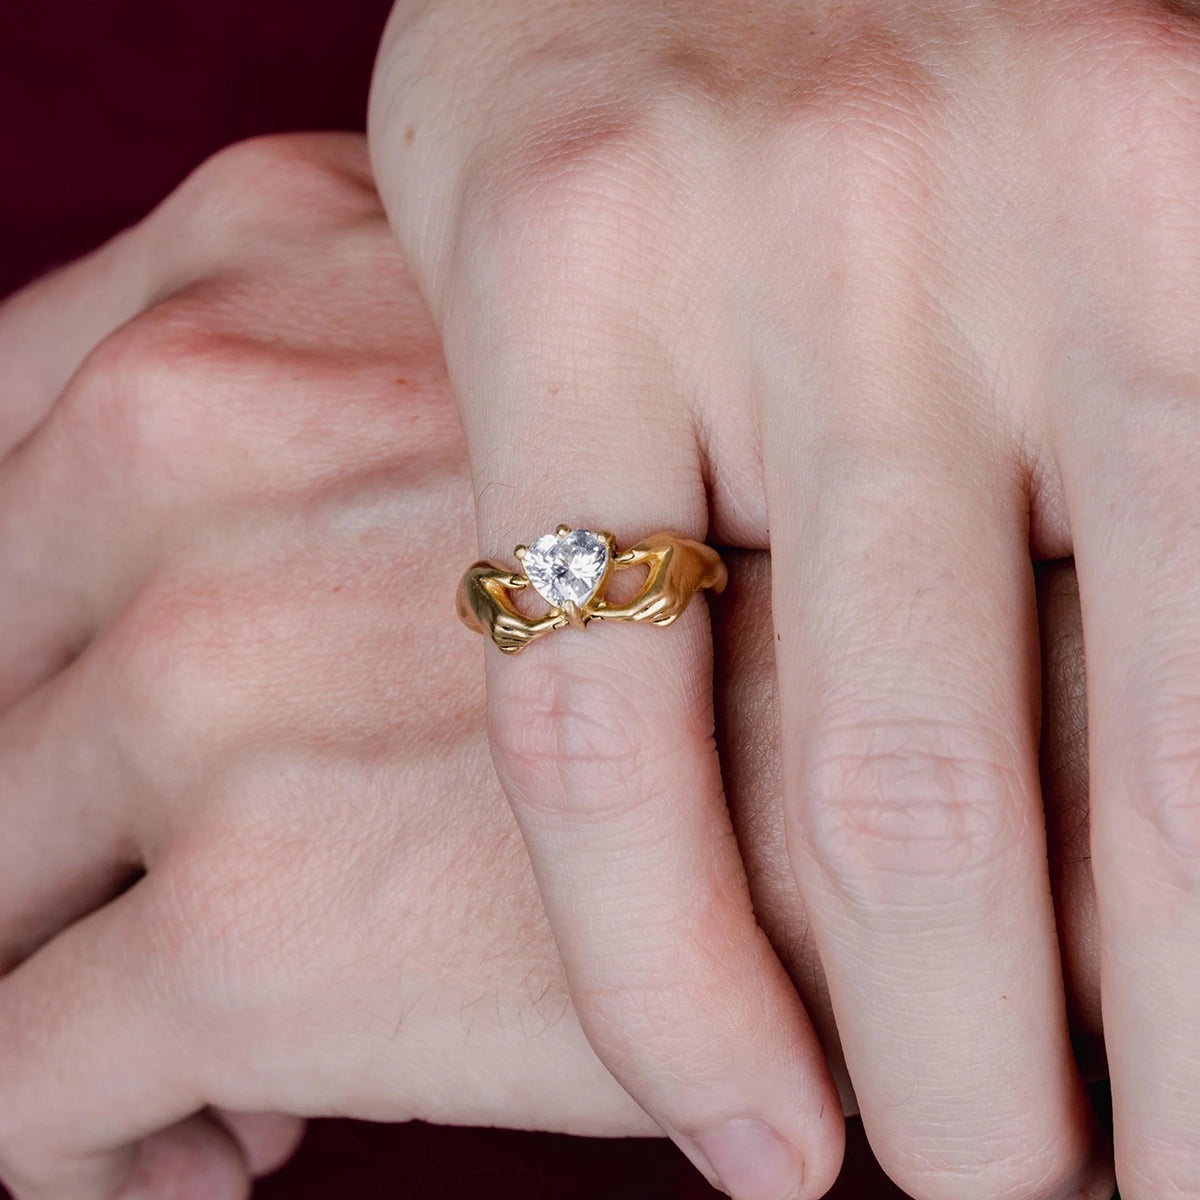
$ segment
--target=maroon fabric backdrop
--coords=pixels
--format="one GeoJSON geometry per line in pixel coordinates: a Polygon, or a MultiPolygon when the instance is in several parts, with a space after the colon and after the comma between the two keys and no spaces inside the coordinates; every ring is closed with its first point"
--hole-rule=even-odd
{"type": "MultiPolygon", "coordinates": [[[[69,260],[140,216],[211,152],[252,134],[316,128],[361,128],[373,53],[391,0],[208,0],[203,4],[152,0],[0,0],[0,296],[51,265],[69,260]]],[[[296,1160],[258,1190],[264,1200],[325,1200],[332,1196],[366,1200],[398,1194],[418,1200],[694,1200],[714,1194],[668,1143],[652,1141],[609,1142],[493,1131],[374,1126],[339,1121],[317,1123],[296,1160]]],[[[851,1161],[835,1195],[841,1200],[884,1200],[897,1195],[872,1163],[857,1122],[851,1122],[851,1161]]]]}

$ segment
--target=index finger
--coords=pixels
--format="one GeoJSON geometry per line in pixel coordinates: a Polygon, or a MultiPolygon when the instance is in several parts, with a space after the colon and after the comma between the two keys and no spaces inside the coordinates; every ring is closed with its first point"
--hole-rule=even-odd
{"type": "Polygon", "coordinates": [[[62,933],[0,982],[0,1056],[5,1083],[0,1092],[0,1173],[17,1200],[166,1200],[245,1200],[249,1187],[249,1169],[232,1139],[200,1112],[206,1106],[199,1081],[192,1073],[191,1030],[184,1014],[162,999],[172,994],[170,975],[176,964],[165,948],[154,915],[168,901],[148,879],[62,933]]]}

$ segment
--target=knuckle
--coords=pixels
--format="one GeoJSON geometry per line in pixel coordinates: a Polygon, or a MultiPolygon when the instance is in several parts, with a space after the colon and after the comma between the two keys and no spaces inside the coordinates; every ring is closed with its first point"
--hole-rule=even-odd
{"type": "Polygon", "coordinates": [[[682,995],[682,988],[666,985],[660,988],[643,987],[572,987],[572,997],[583,1029],[600,1059],[625,1082],[655,1080],[666,1074],[682,1086],[718,1082],[720,1074],[713,1064],[707,1071],[697,1059],[696,1030],[680,1017],[687,1012],[707,1011],[702,997],[682,995]]]}
{"type": "MultiPolygon", "coordinates": [[[[938,195],[946,158],[954,152],[953,137],[946,134],[956,119],[910,84],[887,102],[867,85],[846,85],[830,97],[810,98],[807,106],[779,117],[760,134],[765,179],[781,181],[803,177],[821,178],[825,185],[797,191],[778,184],[768,185],[755,195],[758,206],[776,210],[778,219],[820,230],[820,237],[830,254],[847,263],[869,260],[881,270],[898,264],[930,266],[957,251],[959,232],[930,197],[938,195]]],[[[791,254],[804,251],[799,241],[788,242],[791,254]]]]}
{"type": "Polygon", "coordinates": [[[223,243],[233,243],[263,227],[277,227],[282,213],[292,222],[308,213],[327,217],[347,211],[379,212],[379,204],[371,181],[363,138],[344,134],[275,134],[244,139],[221,149],[199,166],[168,201],[165,209],[192,234],[211,244],[214,237],[223,243]]]}
{"type": "Polygon", "coordinates": [[[664,1074],[685,1085],[716,1085],[728,1070],[728,1062],[720,1048],[698,1033],[697,1018],[704,1029],[733,1031],[728,1044],[736,1044],[742,1053],[763,1062],[769,1053],[769,1001],[746,994],[744,964],[734,968],[729,940],[710,937],[703,940],[674,929],[668,938],[660,939],[652,951],[622,963],[621,977],[614,977],[610,964],[589,964],[573,972],[570,990],[583,1028],[600,1057],[626,1080],[660,1080],[664,1074]]]}
{"type": "Polygon", "coordinates": [[[936,67],[921,66],[914,56],[883,40],[873,44],[854,44],[841,59],[827,63],[816,86],[805,89],[784,104],[773,106],[770,117],[762,127],[762,153],[770,169],[765,175],[785,178],[818,173],[837,186],[819,190],[832,192],[840,211],[846,203],[853,207],[841,217],[844,224],[854,221],[864,209],[886,216],[897,198],[928,209],[929,191],[914,195],[916,180],[932,178],[939,148],[950,145],[955,117],[953,95],[938,81],[936,67]]]}
{"type": "Polygon", "coordinates": [[[1200,25],[1192,26],[1187,47],[1171,36],[1135,36],[1114,74],[1118,79],[1095,110],[1109,113],[1099,134],[1104,140],[1095,159],[1108,172],[1101,185],[1120,198],[1117,211],[1122,233],[1144,264],[1137,277],[1142,301],[1125,319],[1132,325],[1131,345],[1137,347],[1140,390],[1154,408],[1156,395],[1166,398],[1168,411],[1181,393],[1194,398],[1200,379],[1200,250],[1200,25]]]}
{"type": "Polygon", "coordinates": [[[1153,893],[1163,897],[1200,896],[1200,730],[1198,724],[1200,697],[1180,696],[1151,726],[1138,728],[1136,739],[1125,747],[1127,765],[1122,803],[1107,806],[1093,819],[1106,823],[1109,845],[1120,847],[1121,869],[1110,873],[1114,889],[1127,885],[1144,898],[1147,883],[1153,883],[1153,893]]]}
{"type": "Polygon", "coordinates": [[[913,1200],[960,1200],[968,1195],[973,1200],[1041,1200],[1045,1197],[1066,1195],[1079,1178],[1080,1164],[1077,1158],[1064,1150],[1062,1140],[1052,1142],[1030,1129],[993,1131],[978,1139],[957,1140],[943,1151],[923,1137],[920,1152],[898,1153],[881,1147],[880,1160],[891,1177],[913,1200]]]}
{"type": "Polygon", "coordinates": [[[929,720],[885,720],[824,729],[813,742],[800,782],[798,834],[837,891],[854,903],[873,904],[903,891],[975,888],[998,875],[1019,839],[1027,799],[1011,749],[983,731],[929,720]]]}
{"type": "Polygon", "coordinates": [[[675,754],[696,754],[705,741],[679,722],[679,716],[638,703],[643,698],[652,705],[651,689],[613,671],[569,662],[549,646],[535,663],[523,663],[500,695],[488,707],[494,759],[509,794],[527,811],[546,810],[604,820],[640,808],[646,796],[668,789],[675,754]]]}
{"type": "Polygon", "coordinates": [[[1079,147],[1069,159],[1085,164],[1083,184],[1094,195],[1103,193],[1112,199],[1124,238],[1138,237],[1141,251],[1155,256],[1157,272],[1146,272],[1145,283],[1157,275],[1162,289],[1171,290],[1198,265],[1194,253],[1188,254],[1189,235],[1200,233],[1200,33],[1200,24],[1168,17],[1163,9],[1130,7],[1122,14],[1108,8],[1098,12],[1076,44],[1076,53],[1054,86],[1070,90],[1057,101],[1087,115],[1085,123],[1071,126],[1079,147]]]}
{"type": "Polygon", "coordinates": [[[230,670],[230,662],[244,661],[245,646],[237,644],[246,614],[226,620],[231,584],[227,581],[209,587],[162,583],[150,585],[134,599],[108,632],[104,654],[97,657],[94,669],[102,675],[110,691],[117,689],[133,737],[128,748],[142,766],[160,771],[195,761],[198,754],[212,751],[229,721],[229,707],[236,706],[238,674],[230,670]]]}
{"type": "Polygon", "coordinates": [[[691,157],[680,154],[680,126],[690,126],[693,137],[703,138],[698,106],[690,99],[678,96],[641,102],[637,98],[579,108],[544,122],[500,154],[479,158],[468,171],[464,193],[465,228],[481,231],[482,245],[474,244],[462,265],[469,270],[481,250],[486,263],[498,262],[501,267],[585,283],[609,280],[616,287],[621,271],[635,268],[642,259],[659,259],[656,249],[673,226],[677,244],[691,197],[698,194],[691,157]]]}
{"type": "MultiPolygon", "coordinates": [[[[1072,54],[1062,80],[1103,90],[1108,103],[1106,111],[1089,115],[1094,119],[1107,117],[1120,123],[1127,114],[1159,109],[1165,101],[1172,108],[1177,102],[1193,115],[1200,100],[1200,23],[1171,11],[1174,0],[1152,5],[1104,7],[1078,13],[1070,20],[1075,27],[1072,54]]],[[[1131,142],[1122,148],[1136,154],[1138,147],[1131,142]]],[[[1101,127],[1109,131],[1117,126],[1111,124],[1101,127]]]]}
{"type": "Polygon", "coordinates": [[[255,375],[253,358],[244,344],[219,328],[206,302],[200,296],[180,297],[158,305],[108,338],[87,360],[63,396],[59,418],[96,456],[112,464],[112,470],[144,480],[169,481],[190,470],[208,447],[221,443],[222,406],[212,400],[248,370],[255,375]]]}
{"type": "Polygon", "coordinates": [[[224,147],[209,156],[183,185],[210,189],[219,194],[225,194],[231,187],[247,180],[284,173],[295,172],[298,181],[308,173],[295,168],[305,160],[304,148],[310,139],[284,134],[275,134],[246,138],[224,147]]]}

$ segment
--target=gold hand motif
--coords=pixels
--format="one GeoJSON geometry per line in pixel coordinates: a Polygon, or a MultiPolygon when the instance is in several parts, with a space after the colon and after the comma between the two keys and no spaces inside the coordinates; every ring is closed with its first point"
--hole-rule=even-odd
{"type": "MultiPolygon", "coordinates": [[[[540,618],[529,618],[515,607],[508,592],[531,587],[529,574],[515,573],[496,561],[479,561],[466,571],[458,587],[456,605],[459,619],[472,630],[490,636],[501,651],[511,655],[538,638],[567,625],[582,629],[591,620],[643,622],[666,627],[683,613],[697,591],[704,589],[722,592],[728,576],[720,556],[709,546],[669,532],[656,533],[621,554],[612,535],[583,532],[585,559],[577,566],[565,560],[554,569],[568,573],[576,570],[575,583],[588,582],[587,570],[592,570],[592,594],[581,604],[565,599],[540,618]],[[644,565],[649,573],[634,598],[618,605],[607,601],[603,595],[610,568],[620,570],[644,565]],[[596,543],[600,543],[600,558],[596,558],[596,543]]],[[[517,547],[516,556],[524,563],[531,549],[524,545],[517,547]]],[[[554,535],[560,539],[572,534],[570,527],[561,525],[554,535]]],[[[548,588],[555,593],[562,591],[551,572],[548,588]]],[[[539,560],[539,578],[548,571],[546,563],[539,560]]]]}
{"type": "Polygon", "coordinates": [[[641,565],[648,566],[648,576],[636,595],[624,604],[599,603],[591,614],[594,619],[648,622],[664,627],[674,622],[685,610],[696,592],[706,588],[718,593],[723,591],[727,581],[727,570],[718,553],[709,546],[681,536],[665,532],[653,535],[613,559],[617,568],[641,565]]]}
{"type": "Polygon", "coordinates": [[[542,618],[529,618],[515,608],[508,594],[508,590],[520,590],[528,585],[528,579],[494,562],[485,560],[472,565],[459,583],[456,598],[456,609],[460,620],[471,629],[489,636],[503,653],[515,653],[531,642],[568,623],[566,615],[553,609],[542,618]]]}

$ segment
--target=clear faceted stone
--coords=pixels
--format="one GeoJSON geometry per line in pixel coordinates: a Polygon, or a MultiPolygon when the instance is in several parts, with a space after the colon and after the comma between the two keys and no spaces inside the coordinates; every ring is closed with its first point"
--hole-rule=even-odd
{"type": "Polygon", "coordinates": [[[554,607],[563,608],[568,601],[582,608],[594,596],[609,567],[609,546],[595,531],[575,530],[565,535],[549,534],[538,538],[529,545],[523,561],[524,571],[537,592],[554,607]]]}

